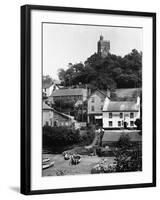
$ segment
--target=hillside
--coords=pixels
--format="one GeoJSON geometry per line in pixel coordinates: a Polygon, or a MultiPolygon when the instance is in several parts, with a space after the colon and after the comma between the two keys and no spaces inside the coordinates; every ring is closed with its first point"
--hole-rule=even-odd
{"type": "Polygon", "coordinates": [[[61,69],[59,71],[59,78],[64,86],[84,85],[88,85],[91,88],[97,88],[101,90],[111,89],[118,88],[136,88],[141,87],[142,83],[142,52],[138,52],[135,48],[132,52],[128,54],[123,57],[111,54],[104,58],[101,57],[96,53],[90,56],[84,63],[70,64],[67,70],[61,69]]]}

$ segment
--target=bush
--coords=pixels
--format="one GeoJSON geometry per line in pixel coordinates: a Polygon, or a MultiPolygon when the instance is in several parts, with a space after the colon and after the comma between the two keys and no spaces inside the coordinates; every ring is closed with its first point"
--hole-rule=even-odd
{"type": "Polygon", "coordinates": [[[136,119],[135,124],[136,125],[138,130],[142,130],[142,119],[136,119]]]}
{"type": "Polygon", "coordinates": [[[69,128],[63,127],[54,127],[44,126],[43,129],[43,146],[51,147],[52,146],[65,147],[63,146],[72,145],[78,143],[81,141],[81,137],[78,130],[73,130],[69,128]]]}
{"type": "Polygon", "coordinates": [[[131,141],[130,143],[130,138],[128,134],[122,134],[119,139],[116,145],[116,147],[123,148],[128,148],[132,146],[131,141]]]}
{"type": "Polygon", "coordinates": [[[94,139],[95,135],[95,132],[90,130],[89,130],[81,136],[81,144],[86,145],[87,145],[91,144],[94,139]]]}
{"type": "Polygon", "coordinates": [[[121,150],[118,152],[117,152],[115,161],[117,162],[116,168],[116,172],[125,172],[138,171],[142,171],[142,158],[141,151],[140,151],[137,149],[131,149],[129,150],[121,150]]]}
{"type": "Polygon", "coordinates": [[[110,157],[114,156],[114,154],[112,150],[111,149],[107,149],[104,147],[100,147],[96,149],[96,154],[100,157],[104,157],[102,156],[106,157],[110,157]]]}
{"type": "Polygon", "coordinates": [[[134,144],[130,142],[130,138],[129,135],[125,134],[122,134],[118,142],[117,143],[118,151],[115,151],[115,160],[117,164],[116,167],[116,172],[126,172],[137,171],[141,171],[142,169],[142,150],[140,146],[138,144],[134,143],[134,144]]]}

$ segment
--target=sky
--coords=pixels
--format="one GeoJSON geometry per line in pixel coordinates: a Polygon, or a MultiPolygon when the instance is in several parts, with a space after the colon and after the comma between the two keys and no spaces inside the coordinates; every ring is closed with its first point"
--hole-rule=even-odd
{"type": "Polygon", "coordinates": [[[61,68],[67,69],[68,63],[72,63],[73,64],[86,61],[85,60],[97,51],[97,43],[101,34],[104,38],[104,40],[110,40],[110,53],[118,55],[123,56],[131,52],[133,48],[139,50],[137,51],[142,51],[142,38],[143,30],[139,28],[114,27],[90,26],[83,25],[59,24],[51,24],[53,23],[48,24],[44,23],[43,26],[43,75],[50,75],[54,79],[58,79],[58,70],[61,68]]]}

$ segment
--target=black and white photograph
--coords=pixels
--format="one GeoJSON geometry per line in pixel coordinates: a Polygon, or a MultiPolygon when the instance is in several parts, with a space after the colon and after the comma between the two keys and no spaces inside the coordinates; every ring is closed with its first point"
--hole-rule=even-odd
{"type": "Polygon", "coordinates": [[[156,17],[155,13],[127,11],[106,10],[47,6],[26,5],[21,7],[21,75],[22,87],[21,106],[22,110],[21,115],[21,193],[26,194],[35,194],[88,191],[142,187],[154,187],[156,183],[156,87],[156,58],[155,27],[156,17]]]}
{"type": "Polygon", "coordinates": [[[42,176],[64,176],[86,174],[115,173],[142,171],[143,166],[142,159],[143,156],[142,151],[143,140],[142,117],[143,104],[142,95],[142,80],[143,76],[142,71],[143,65],[142,61],[143,53],[143,27],[133,27],[86,25],[77,24],[47,23],[42,23],[42,43],[43,47],[42,54],[43,65],[42,88],[42,118],[43,122],[42,141],[43,145],[42,154],[42,176]]]}

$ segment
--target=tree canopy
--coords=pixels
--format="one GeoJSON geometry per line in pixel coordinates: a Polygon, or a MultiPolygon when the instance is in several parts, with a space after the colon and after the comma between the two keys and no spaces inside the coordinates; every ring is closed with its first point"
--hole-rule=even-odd
{"type": "Polygon", "coordinates": [[[101,56],[96,53],[92,55],[83,63],[72,64],[70,63],[68,67],[68,69],[64,70],[65,69],[60,69],[58,74],[61,81],[64,86],[85,85],[87,84],[89,87],[94,88],[102,89],[107,90],[105,89],[124,88],[132,88],[141,87],[142,81],[142,52],[139,52],[135,49],[133,49],[131,53],[128,54],[123,57],[112,54],[109,54],[107,57],[103,58],[101,56]]]}

